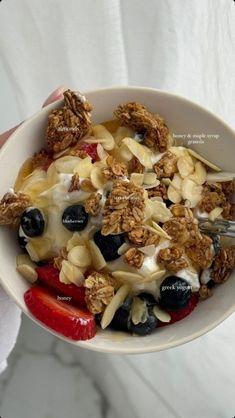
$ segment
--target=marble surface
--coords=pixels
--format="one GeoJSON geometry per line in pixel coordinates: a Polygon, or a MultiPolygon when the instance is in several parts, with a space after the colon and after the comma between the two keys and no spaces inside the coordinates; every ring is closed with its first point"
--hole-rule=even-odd
{"type": "Polygon", "coordinates": [[[142,418],[147,415],[156,418],[200,418],[234,418],[234,402],[234,348],[231,331],[234,327],[234,315],[210,333],[186,345],[170,350],[154,354],[129,356],[113,355],[92,352],[78,348],[54,337],[24,316],[17,344],[8,360],[8,368],[0,377],[0,418],[63,418],[67,416],[71,418],[142,418]],[[220,345],[222,341],[226,342],[224,346],[220,345]],[[204,356],[199,355],[204,350],[204,356]]]}

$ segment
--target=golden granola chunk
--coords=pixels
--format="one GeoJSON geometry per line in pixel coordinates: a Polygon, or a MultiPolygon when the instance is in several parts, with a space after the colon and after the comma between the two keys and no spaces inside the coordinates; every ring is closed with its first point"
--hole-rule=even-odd
{"type": "Polygon", "coordinates": [[[172,242],[182,245],[186,243],[189,239],[192,241],[197,238],[197,237],[200,233],[199,232],[198,223],[197,219],[182,217],[173,217],[168,221],[164,223],[163,228],[168,235],[172,238],[172,242]]]}
{"type": "Polygon", "coordinates": [[[136,157],[134,157],[129,161],[128,166],[128,171],[130,174],[134,173],[138,173],[142,174],[143,173],[145,168],[144,167],[136,157]]]}
{"type": "Polygon", "coordinates": [[[134,184],[135,183],[122,180],[115,180],[113,183],[113,187],[105,203],[104,207],[102,233],[103,235],[114,234],[131,231],[133,228],[142,224],[144,220],[144,213],[145,207],[144,192],[143,188],[134,184]]]}
{"type": "Polygon", "coordinates": [[[164,200],[168,200],[167,192],[167,188],[165,184],[159,184],[158,186],[151,188],[147,189],[148,194],[148,198],[150,198],[150,199],[154,197],[160,197],[164,200]]]}
{"type": "Polygon", "coordinates": [[[139,227],[135,228],[129,232],[128,233],[128,238],[133,244],[141,246],[153,245],[157,246],[160,240],[160,236],[158,234],[151,231],[143,226],[139,227]]]}
{"type": "Polygon", "coordinates": [[[89,179],[84,179],[80,184],[80,189],[85,192],[92,193],[90,192],[95,192],[96,190],[96,189],[92,184],[91,180],[89,179]]]}
{"type": "Polygon", "coordinates": [[[85,200],[84,205],[85,211],[92,216],[97,216],[99,213],[101,209],[100,201],[102,197],[103,196],[99,193],[93,193],[85,200]]]}
{"type": "Polygon", "coordinates": [[[180,204],[176,203],[178,204],[173,204],[170,208],[171,211],[174,217],[178,217],[193,218],[193,214],[190,208],[187,207],[181,204],[180,204]]]}
{"type": "MultiPolygon", "coordinates": [[[[226,219],[232,219],[232,206],[229,200],[231,194],[230,192],[232,187],[231,184],[226,186],[224,181],[224,183],[206,183],[203,187],[203,192],[201,201],[199,203],[199,207],[201,210],[209,213],[210,212],[217,207],[223,208],[222,216],[226,219]]],[[[232,182],[227,182],[230,183],[232,182]]]]}
{"type": "Polygon", "coordinates": [[[165,248],[160,250],[157,257],[157,262],[163,267],[167,270],[174,272],[177,272],[183,269],[188,267],[188,263],[186,259],[184,257],[184,250],[182,247],[172,246],[174,247],[165,248]]]}
{"type": "Polygon", "coordinates": [[[134,102],[119,105],[114,114],[120,122],[122,126],[130,127],[137,132],[144,133],[144,143],[149,147],[157,150],[164,153],[168,147],[169,142],[168,140],[169,130],[163,118],[156,114],[150,112],[142,105],[138,103],[134,102]]]}
{"type": "Polygon", "coordinates": [[[41,167],[41,168],[46,166],[46,163],[47,165],[51,158],[51,157],[47,150],[45,149],[43,149],[36,153],[35,153],[33,157],[32,158],[32,170],[37,169],[35,168],[41,167]]]}
{"type": "Polygon", "coordinates": [[[186,243],[186,248],[185,250],[188,257],[198,266],[203,269],[210,267],[212,263],[214,255],[212,243],[212,239],[208,236],[203,234],[200,235],[202,236],[198,235],[195,240],[191,241],[190,239],[188,243],[186,243]]]}
{"type": "Polygon", "coordinates": [[[178,171],[177,164],[177,156],[170,151],[167,151],[159,161],[154,165],[154,169],[156,173],[158,178],[167,178],[171,177],[178,171]]]}
{"type": "Polygon", "coordinates": [[[136,248],[132,248],[128,249],[123,258],[125,262],[131,266],[136,267],[137,269],[141,268],[142,265],[144,260],[144,254],[136,248]]]}
{"type": "Polygon", "coordinates": [[[212,279],[215,283],[222,283],[226,281],[229,277],[232,271],[235,266],[235,246],[233,246],[227,249],[221,249],[217,256],[215,258],[212,267],[212,271],[211,275],[212,279]]]}
{"type": "Polygon", "coordinates": [[[80,181],[79,176],[76,172],[72,177],[70,186],[68,191],[69,193],[74,191],[78,191],[80,187],[80,181]]]}
{"type": "Polygon", "coordinates": [[[88,308],[91,313],[96,314],[102,313],[106,307],[111,301],[114,295],[115,289],[115,280],[110,273],[93,272],[86,278],[84,283],[85,289],[85,300],[88,308]]]}
{"type": "Polygon", "coordinates": [[[18,226],[20,224],[20,220],[23,213],[26,208],[30,206],[30,200],[28,196],[21,192],[16,192],[18,193],[12,192],[13,193],[10,192],[5,194],[0,202],[0,225],[7,225],[14,228],[18,226]]]}
{"type": "Polygon", "coordinates": [[[58,256],[53,258],[53,265],[56,269],[61,270],[62,266],[62,264],[63,260],[67,260],[68,250],[67,252],[66,248],[62,248],[59,255],[58,256]]]}
{"type": "Polygon", "coordinates": [[[46,139],[49,151],[57,153],[66,149],[71,146],[76,145],[83,136],[88,133],[91,125],[90,114],[92,107],[90,103],[78,92],[73,92],[70,90],[64,91],[64,104],[61,108],[51,111],[48,117],[48,124],[46,132],[46,139]]]}
{"type": "Polygon", "coordinates": [[[128,173],[126,164],[117,161],[110,155],[106,158],[107,167],[104,167],[102,171],[104,178],[108,180],[113,179],[119,178],[121,177],[128,176],[128,173]]]}

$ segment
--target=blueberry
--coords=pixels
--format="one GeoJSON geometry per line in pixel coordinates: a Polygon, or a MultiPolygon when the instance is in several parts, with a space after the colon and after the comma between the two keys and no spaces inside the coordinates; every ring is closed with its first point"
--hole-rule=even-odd
{"type": "Polygon", "coordinates": [[[143,292],[144,293],[138,294],[138,297],[142,300],[146,302],[147,307],[152,307],[158,304],[157,300],[156,300],[152,294],[143,292]]]}
{"type": "Polygon", "coordinates": [[[143,132],[136,132],[134,137],[134,141],[135,140],[140,143],[141,143],[143,142],[145,137],[145,133],[143,132]]]}
{"type": "Polygon", "coordinates": [[[85,211],[84,206],[80,205],[74,205],[67,207],[64,211],[62,217],[62,223],[67,230],[72,231],[79,231],[83,230],[86,226],[88,222],[88,215],[85,211]]]}
{"type": "Polygon", "coordinates": [[[218,254],[220,251],[221,250],[220,239],[219,235],[211,234],[210,237],[211,238],[213,242],[213,246],[215,255],[219,255],[218,254]]]}
{"type": "Polygon", "coordinates": [[[158,321],[156,317],[152,312],[153,311],[149,310],[149,313],[147,318],[145,322],[141,322],[135,325],[131,320],[129,324],[128,325],[128,330],[132,332],[141,336],[147,335],[152,333],[155,329],[157,326],[158,321]]]}
{"type": "Polygon", "coordinates": [[[31,237],[36,237],[42,235],[44,230],[45,224],[45,222],[42,214],[40,210],[32,207],[25,210],[22,215],[21,220],[21,226],[23,231],[26,236],[31,237]]]}
{"type": "Polygon", "coordinates": [[[22,228],[20,226],[17,238],[18,242],[19,245],[22,250],[27,253],[27,252],[26,248],[25,248],[28,242],[28,240],[24,233],[23,232],[22,228]]]}
{"type": "Polygon", "coordinates": [[[102,235],[100,231],[97,231],[94,235],[94,240],[96,244],[99,248],[103,256],[106,261],[111,261],[116,259],[120,257],[120,256],[117,251],[120,247],[125,241],[124,234],[111,235],[107,235],[107,236],[102,235]]]}
{"type": "Polygon", "coordinates": [[[159,302],[162,308],[168,310],[172,310],[172,311],[180,309],[186,307],[191,297],[192,292],[191,287],[186,280],[180,278],[175,276],[169,276],[161,283],[160,290],[160,298],[159,302]]]}
{"type": "Polygon", "coordinates": [[[127,298],[121,306],[116,312],[110,325],[110,327],[116,330],[128,332],[128,328],[130,312],[131,308],[132,300],[133,299],[127,298]]]}

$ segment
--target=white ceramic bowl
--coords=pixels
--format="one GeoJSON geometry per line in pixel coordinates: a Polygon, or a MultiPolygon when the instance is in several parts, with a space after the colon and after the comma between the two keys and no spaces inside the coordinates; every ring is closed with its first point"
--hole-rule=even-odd
{"type": "MultiPolygon", "coordinates": [[[[32,317],[24,303],[23,295],[29,286],[27,282],[16,272],[15,265],[16,255],[19,251],[14,234],[7,229],[0,227],[0,281],[6,292],[27,315],[50,332],[63,339],[80,347],[103,352],[122,353],[140,353],[160,351],[185,343],[196,338],[214,328],[232,313],[235,309],[235,277],[230,278],[226,283],[216,288],[213,297],[200,304],[190,316],[175,324],[157,329],[152,335],[144,337],[139,337],[107,330],[98,332],[94,339],[83,342],[74,342],[54,332],[32,317]]],[[[87,98],[94,106],[93,121],[98,122],[111,119],[113,111],[118,104],[130,101],[137,101],[147,106],[149,110],[156,112],[164,117],[172,133],[177,134],[212,134],[219,135],[218,139],[205,139],[203,144],[193,144],[193,148],[226,171],[234,171],[235,134],[224,122],[210,112],[196,104],[184,98],[165,92],[153,89],[134,87],[120,87],[93,91],[86,93],[87,98]]],[[[11,137],[9,141],[5,144],[0,153],[0,197],[14,184],[18,171],[25,159],[42,147],[48,113],[62,102],[59,101],[46,107],[21,125],[11,137]]]]}

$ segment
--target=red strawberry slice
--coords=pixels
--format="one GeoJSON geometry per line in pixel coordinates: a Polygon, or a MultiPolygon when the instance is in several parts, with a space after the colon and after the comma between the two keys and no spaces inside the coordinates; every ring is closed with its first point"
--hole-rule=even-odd
{"type": "Polygon", "coordinates": [[[25,302],[29,310],[36,318],[49,327],[61,334],[74,340],[85,340],[93,338],[96,333],[96,328],[95,317],[86,309],[78,307],[69,303],[58,300],[52,292],[42,287],[32,287],[25,292],[24,297],[25,302]]]}
{"type": "Polygon", "coordinates": [[[185,308],[180,309],[176,311],[171,311],[167,310],[167,311],[171,317],[171,319],[168,323],[164,323],[160,321],[158,326],[163,326],[167,325],[172,324],[183,319],[189,315],[194,309],[197,306],[198,302],[199,299],[198,294],[194,293],[191,297],[191,298],[188,304],[185,308]]]}
{"type": "Polygon", "coordinates": [[[45,265],[47,266],[37,267],[36,270],[38,274],[38,278],[41,283],[46,286],[60,294],[71,297],[72,304],[76,302],[80,305],[86,307],[85,296],[85,288],[82,286],[79,287],[73,284],[65,284],[60,282],[59,277],[59,271],[51,265],[45,265]]]}
{"type": "Polygon", "coordinates": [[[92,159],[93,162],[98,161],[100,160],[97,151],[97,144],[89,144],[84,142],[80,144],[80,149],[85,151],[92,159]]]}

